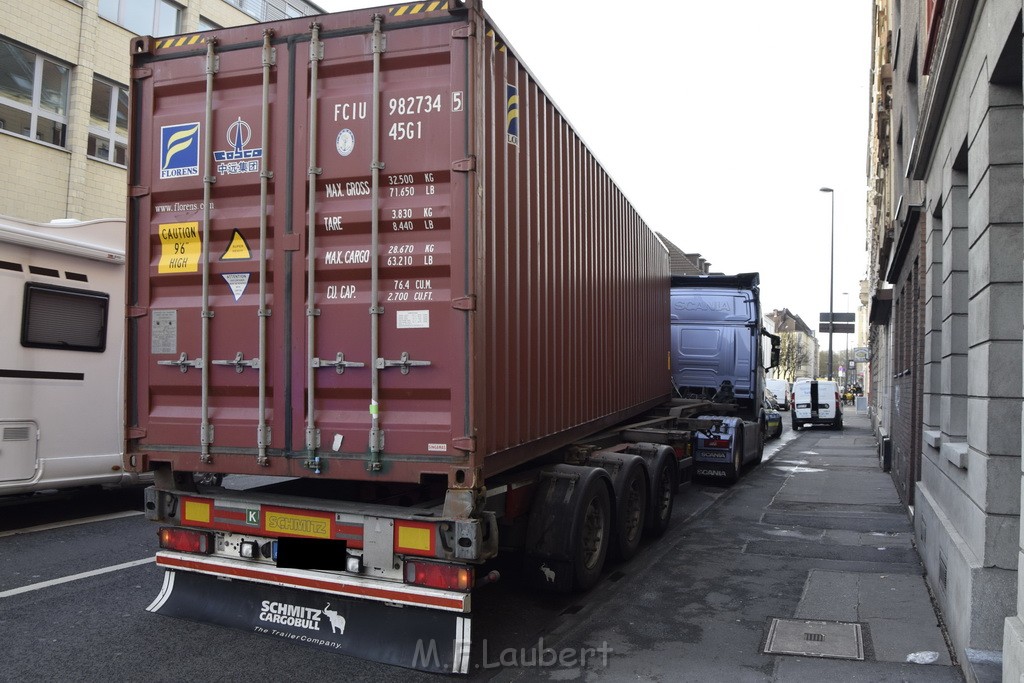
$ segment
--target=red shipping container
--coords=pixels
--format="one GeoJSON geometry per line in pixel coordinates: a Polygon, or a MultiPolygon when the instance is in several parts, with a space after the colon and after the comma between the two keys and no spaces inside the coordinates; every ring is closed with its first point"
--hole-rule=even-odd
{"type": "Polygon", "coordinates": [[[669,398],[669,271],[666,251],[475,1],[457,5],[437,2],[378,8],[293,20],[164,39],[140,38],[133,42],[129,228],[127,450],[128,467],[327,478],[415,482],[440,474],[454,488],[481,487],[483,480],[649,409],[669,398]]]}

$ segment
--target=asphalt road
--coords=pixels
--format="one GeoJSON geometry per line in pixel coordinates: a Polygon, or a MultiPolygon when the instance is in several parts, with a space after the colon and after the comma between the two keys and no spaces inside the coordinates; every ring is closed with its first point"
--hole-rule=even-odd
{"type": "MultiPolygon", "coordinates": [[[[327,680],[436,681],[439,677],[361,660],[255,634],[163,617],[145,611],[160,589],[163,575],[151,561],[156,547],[156,525],[142,517],[142,492],[136,491],[79,491],[0,500],[0,640],[4,645],[1,679],[23,681],[174,681],[327,680]]],[[[672,527],[661,540],[646,543],[630,562],[609,565],[599,586],[585,595],[561,596],[535,592],[517,579],[516,557],[505,558],[496,565],[504,578],[474,595],[473,660],[468,680],[506,679],[522,657],[544,652],[544,640],[556,641],[559,633],[578,627],[595,612],[592,608],[629,584],[629,579],[682,539],[683,522],[697,518],[729,489],[710,484],[687,485],[677,497],[672,527]]],[[[766,459],[795,436],[787,427],[781,440],[769,442],[766,459]]]]}

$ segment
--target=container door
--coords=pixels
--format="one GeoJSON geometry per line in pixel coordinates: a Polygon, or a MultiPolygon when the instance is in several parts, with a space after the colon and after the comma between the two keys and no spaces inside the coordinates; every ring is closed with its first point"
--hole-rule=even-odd
{"type": "Polygon", "coordinates": [[[131,282],[130,450],[151,461],[172,461],[176,470],[265,473],[355,479],[371,476],[417,482],[423,472],[445,473],[465,460],[468,406],[470,286],[469,87],[466,15],[423,6],[387,9],[376,36],[372,13],[356,12],[320,16],[314,28],[304,19],[218,31],[212,51],[202,35],[155,41],[152,57],[136,57],[132,120],[147,121],[133,132],[131,282]]]}
{"type": "Polygon", "coordinates": [[[156,460],[173,460],[178,470],[265,471],[266,463],[256,464],[260,445],[276,455],[286,451],[283,360],[284,326],[275,322],[284,316],[283,280],[275,274],[284,266],[284,250],[298,248],[290,242],[286,227],[287,150],[291,134],[287,113],[288,91],[288,51],[279,48],[266,71],[268,82],[265,98],[261,27],[246,27],[252,34],[242,48],[225,49],[221,43],[211,58],[206,41],[197,36],[156,43],[155,60],[133,92],[134,117],[147,121],[133,136],[133,189],[129,312],[132,365],[129,386],[129,423],[142,438],[139,447],[156,460]],[[265,109],[272,113],[267,133],[260,124],[265,109]],[[267,173],[265,199],[260,198],[263,175],[267,173]],[[262,220],[266,222],[266,239],[260,240],[262,220]]]}
{"type": "Polygon", "coordinates": [[[424,471],[447,475],[451,465],[465,458],[459,439],[467,433],[467,387],[470,302],[467,277],[468,219],[466,148],[468,40],[453,37],[457,24],[421,25],[413,29],[383,21],[379,33],[326,37],[314,80],[308,64],[296,63],[296,82],[316,82],[316,140],[309,165],[322,170],[314,179],[315,207],[306,240],[307,265],[301,281],[292,283],[295,313],[306,311],[306,291],[311,291],[312,321],[293,320],[294,329],[305,329],[312,349],[294,348],[293,364],[312,369],[305,384],[312,404],[305,412],[306,434],[331,461],[329,468],[355,478],[369,470],[387,478],[417,481],[424,471]],[[376,79],[374,44],[387,47],[376,56],[376,79]]]}

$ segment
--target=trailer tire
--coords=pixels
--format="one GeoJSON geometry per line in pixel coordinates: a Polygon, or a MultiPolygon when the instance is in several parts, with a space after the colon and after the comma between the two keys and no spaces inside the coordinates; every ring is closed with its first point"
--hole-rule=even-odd
{"type": "Polygon", "coordinates": [[[645,534],[651,537],[661,537],[669,527],[674,507],[675,494],[678,487],[678,468],[673,449],[669,447],[661,448],[651,462],[650,470],[651,474],[650,480],[651,486],[648,498],[650,506],[648,512],[645,527],[645,534]]]}
{"type": "Polygon", "coordinates": [[[643,461],[638,457],[634,457],[623,477],[622,483],[616,486],[616,508],[614,541],[612,547],[614,558],[621,560],[628,560],[636,554],[644,531],[649,507],[649,489],[643,461]]]}
{"type": "Polygon", "coordinates": [[[573,554],[572,561],[574,588],[581,592],[589,590],[599,581],[610,543],[611,537],[611,498],[608,487],[603,479],[594,477],[587,480],[586,488],[574,513],[572,545],[573,554]]]}

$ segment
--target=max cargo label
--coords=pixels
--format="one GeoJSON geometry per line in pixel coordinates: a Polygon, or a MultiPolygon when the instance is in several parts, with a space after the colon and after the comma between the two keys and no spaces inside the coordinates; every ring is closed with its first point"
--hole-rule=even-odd
{"type": "Polygon", "coordinates": [[[160,260],[158,266],[158,272],[162,274],[198,272],[198,267],[202,246],[198,222],[159,224],[158,229],[161,242],[160,260]]]}

